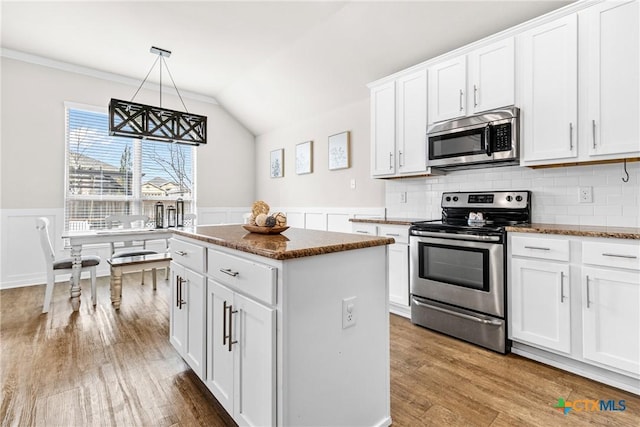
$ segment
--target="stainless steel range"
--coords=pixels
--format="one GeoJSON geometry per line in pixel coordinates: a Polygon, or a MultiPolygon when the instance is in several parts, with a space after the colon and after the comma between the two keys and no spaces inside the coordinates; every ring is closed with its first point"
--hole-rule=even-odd
{"type": "Polygon", "coordinates": [[[490,192],[447,192],[442,195],[442,220],[414,222],[410,228],[410,251],[411,319],[413,323],[468,341],[501,353],[509,353],[510,347],[507,341],[506,312],[506,238],[505,225],[530,224],[531,196],[530,191],[494,191],[490,192]]]}

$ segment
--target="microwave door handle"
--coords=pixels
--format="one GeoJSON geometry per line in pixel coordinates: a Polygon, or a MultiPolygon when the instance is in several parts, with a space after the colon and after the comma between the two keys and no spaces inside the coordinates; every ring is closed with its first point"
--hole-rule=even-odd
{"type": "Polygon", "coordinates": [[[487,156],[491,157],[492,153],[491,151],[490,136],[490,125],[488,125],[484,128],[483,133],[483,135],[485,147],[485,151],[487,156]]]}

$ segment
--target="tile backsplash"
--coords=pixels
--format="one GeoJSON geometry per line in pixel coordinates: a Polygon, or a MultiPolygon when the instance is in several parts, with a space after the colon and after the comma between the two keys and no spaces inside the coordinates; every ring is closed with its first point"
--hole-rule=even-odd
{"type": "Polygon", "coordinates": [[[439,218],[441,214],[440,206],[442,192],[447,191],[524,190],[532,190],[532,221],[539,223],[640,227],[640,162],[627,163],[629,181],[625,183],[622,179],[625,175],[622,163],[564,167],[541,169],[532,169],[518,166],[450,172],[443,176],[422,178],[409,178],[397,180],[386,181],[386,205],[388,217],[413,218],[439,218]],[[579,187],[592,187],[593,203],[579,203],[579,187]]]}

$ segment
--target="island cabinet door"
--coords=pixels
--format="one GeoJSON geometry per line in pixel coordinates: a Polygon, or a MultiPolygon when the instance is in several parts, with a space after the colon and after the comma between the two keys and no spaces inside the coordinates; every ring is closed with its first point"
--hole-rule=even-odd
{"type": "Polygon", "coordinates": [[[205,384],[228,413],[233,416],[234,382],[234,354],[229,348],[229,306],[232,309],[234,295],[232,291],[209,278],[207,285],[207,364],[205,384]]]}
{"type": "Polygon", "coordinates": [[[186,334],[187,338],[183,356],[185,360],[196,374],[202,379],[204,378],[206,331],[205,324],[206,320],[205,309],[205,290],[206,284],[204,276],[195,272],[185,268],[182,280],[182,298],[187,301],[182,303],[182,310],[186,311],[187,327],[186,334]]]}
{"type": "Polygon", "coordinates": [[[184,301],[181,297],[183,288],[182,279],[185,269],[181,266],[173,262],[170,263],[171,281],[170,328],[170,342],[179,354],[184,357],[187,339],[187,313],[184,307],[184,301]]]}
{"type": "Polygon", "coordinates": [[[254,426],[272,426],[276,424],[276,353],[275,337],[276,311],[272,309],[243,296],[236,294],[234,302],[233,327],[234,350],[236,372],[235,381],[235,409],[234,418],[239,425],[254,426]]]}

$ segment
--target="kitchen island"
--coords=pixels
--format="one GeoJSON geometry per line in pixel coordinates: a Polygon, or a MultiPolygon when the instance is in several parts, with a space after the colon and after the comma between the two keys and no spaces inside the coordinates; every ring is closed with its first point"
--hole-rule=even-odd
{"type": "Polygon", "coordinates": [[[221,404],[239,425],[325,425],[353,425],[382,426],[390,425],[388,290],[386,263],[388,245],[394,242],[391,238],[290,228],[281,234],[269,235],[250,233],[240,225],[219,225],[176,230],[172,241],[170,339],[175,348],[221,404]]]}

